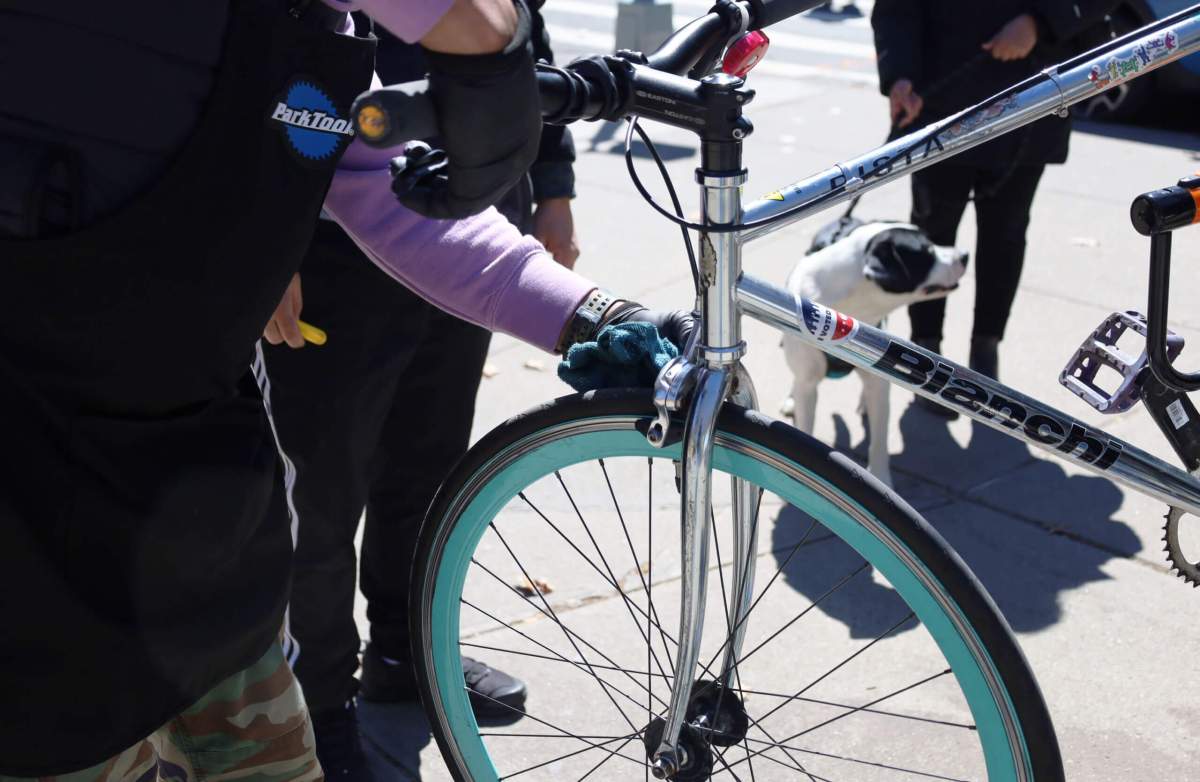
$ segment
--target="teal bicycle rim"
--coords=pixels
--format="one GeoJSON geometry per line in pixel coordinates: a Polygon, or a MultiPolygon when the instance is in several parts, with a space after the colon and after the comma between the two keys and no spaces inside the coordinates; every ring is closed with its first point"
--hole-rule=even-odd
{"type": "MultiPolygon", "coordinates": [[[[718,435],[713,468],[750,481],[808,514],[852,547],[885,577],[933,638],[953,673],[974,721],[990,780],[1029,780],[1034,778],[1021,726],[1011,700],[984,645],[942,585],[913,552],[857,502],[810,471],[774,451],[723,432],[718,435]]],[[[500,779],[482,738],[462,683],[459,638],[461,596],[474,553],[494,516],[521,491],[539,479],[579,462],[620,457],[678,458],[679,447],[654,449],[632,425],[630,416],[617,416],[565,423],[539,432],[497,454],[462,495],[471,497],[441,550],[428,621],[430,649],[437,685],[437,704],[453,738],[454,750],[475,781],[500,779]]]]}

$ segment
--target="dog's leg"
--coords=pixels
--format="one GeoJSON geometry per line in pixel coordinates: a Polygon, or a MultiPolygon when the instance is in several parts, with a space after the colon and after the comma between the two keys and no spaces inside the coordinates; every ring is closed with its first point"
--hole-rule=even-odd
{"type": "Polygon", "coordinates": [[[868,468],[870,472],[890,487],[892,483],[890,472],[888,441],[890,406],[890,387],[887,382],[873,375],[861,373],[863,386],[862,397],[862,405],[866,412],[870,441],[868,451],[868,468]]]}
{"type": "Polygon", "coordinates": [[[817,386],[824,376],[825,366],[824,355],[802,343],[799,339],[785,335],[782,343],[786,362],[793,374],[792,406],[791,415],[796,428],[810,435],[814,430],[817,396],[817,386]]]}
{"type": "Polygon", "coordinates": [[[810,377],[795,376],[792,395],[794,405],[792,416],[796,428],[807,434],[813,434],[815,422],[815,412],[817,400],[817,382],[813,382],[810,377]]]}

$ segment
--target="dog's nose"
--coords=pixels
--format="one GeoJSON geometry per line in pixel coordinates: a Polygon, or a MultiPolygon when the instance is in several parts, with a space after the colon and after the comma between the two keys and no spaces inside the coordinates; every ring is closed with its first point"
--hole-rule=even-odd
{"type": "Polygon", "coordinates": [[[965,251],[958,251],[955,258],[956,262],[960,264],[965,268],[968,264],[969,260],[969,253],[965,251]]]}

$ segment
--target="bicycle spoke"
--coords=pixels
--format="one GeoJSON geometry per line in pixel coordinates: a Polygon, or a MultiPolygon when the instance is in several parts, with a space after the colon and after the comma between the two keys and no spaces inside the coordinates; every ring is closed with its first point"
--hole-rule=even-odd
{"type": "MultiPolygon", "coordinates": [[[[588,538],[600,559],[609,578],[609,582],[614,586],[629,612],[630,617],[638,631],[642,634],[642,628],[633,610],[633,603],[621,585],[586,521],[560,473],[557,469],[554,474],[564,492],[588,538]]],[[[640,573],[640,568],[634,556],[634,567],[640,573]]],[[[623,528],[625,524],[618,510],[618,517],[623,528]]],[[[649,635],[643,638],[649,643],[649,635]]],[[[656,657],[655,662],[662,668],[656,657]]],[[[616,502],[615,495],[612,499],[616,502]]]]}
{"type": "MultiPolygon", "coordinates": [[[[975,725],[872,708],[868,705],[858,706],[832,701],[792,694],[791,695],[744,688],[739,685],[738,692],[747,695],[797,701],[822,706],[826,706],[851,711],[858,711],[874,715],[961,729],[971,731],[978,730],[975,725]]],[[[487,651],[492,651],[575,665],[579,665],[564,658],[479,644],[463,642],[461,646],[487,651]]],[[[643,675],[660,676],[651,672],[639,671],[630,671],[613,666],[601,665],[593,662],[592,667],[596,669],[627,672],[635,676],[643,675]]],[[[736,676],[740,677],[740,672],[735,672],[736,676]]]]}
{"type": "MultiPolygon", "coordinates": [[[[578,655],[588,667],[592,675],[606,696],[628,724],[631,730],[638,730],[632,721],[612,696],[605,684],[591,669],[586,657],[579,648],[572,635],[558,618],[555,612],[540,590],[535,587],[532,591],[539,597],[555,623],[564,634],[578,655]]],[[[507,543],[502,534],[496,529],[494,524],[489,524],[489,526],[499,539],[521,571],[527,582],[531,584],[535,583],[507,543]]]]}
{"type": "MultiPolygon", "coordinates": [[[[532,733],[486,732],[481,731],[478,735],[482,737],[537,738],[558,739],[564,738],[564,734],[532,733]]],[[[575,734],[570,737],[583,740],[600,741],[608,743],[627,740],[631,737],[627,736],[616,736],[575,734]]]]}
{"type": "MultiPolygon", "coordinates": [[[[617,665],[612,658],[581,635],[558,620],[556,615],[549,613],[533,602],[530,597],[521,593],[484,565],[472,559],[472,563],[510,591],[529,604],[542,615],[554,622],[566,633],[579,641],[606,661],[612,664],[605,667],[591,661],[586,662],[589,668],[620,672],[640,687],[647,687],[634,678],[634,674],[639,675],[643,672],[630,672],[627,668],[617,665]]],[[[502,620],[491,615],[486,614],[502,627],[509,629],[525,637],[554,654],[559,654],[549,647],[539,643],[502,620]]],[[[496,651],[518,654],[522,654],[513,650],[495,648],[496,651]]],[[[460,641],[460,646],[470,646],[475,645],[460,641]]],[[[561,657],[563,661],[575,664],[583,664],[571,661],[561,657]]]]}
{"type": "MultiPolygon", "coordinates": [[[[522,500],[576,552],[607,584],[617,591],[621,591],[620,587],[615,581],[609,580],[608,576],[556,525],[538,508],[530,500],[523,492],[517,495],[522,500]]],[[[649,620],[651,616],[639,606],[633,603],[632,608],[640,613],[649,620]]],[[[653,623],[660,633],[664,633],[663,629],[655,618],[653,623]]],[[[674,642],[670,635],[666,634],[666,638],[674,642]]]]}
{"type": "MultiPolygon", "coordinates": [[[[568,660],[565,656],[560,655],[554,650],[510,625],[506,624],[481,608],[463,599],[463,604],[494,620],[503,627],[512,631],[529,641],[554,654],[558,655],[558,659],[588,673],[604,688],[609,688],[636,705],[641,706],[638,701],[615,685],[602,679],[594,674],[595,666],[585,661],[580,662],[568,660]]],[[[623,669],[615,669],[624,673],[623,669]]],[[[641,684],[635,680],[635,684],[641,684]]]]}
{"type": "Polygon", "coordinates": [[[798,614],[748,652],[736,659],[734,665],[739,665],[781,634],[814,609],[827,598],[842,588],[856,576],[868,568],[869,564],[865,562],[863,564],[843,577],[798,614]]]}
{"type": "Polygon", "coordinates": [[[812,732],[851,715],[860,712],[867,707],[875,705],[883,701],[916,688],[951,673],[950,668],[939,673],[934,674],[919,681],[901,688],[868,703],[861,707],[857,707],[804,730],[785,739],[785,741],[790,741],[812,732]]]}
{"type": "MultiPolygon", "coordinates": [[[[646,591],[648,611],[646,615],[647,629],[647,635],[650,635],[650,616],[654,613],[652,595],[653,574],[652,570],[653,556],[653,464],[653,458],[647,456],[647,558],[646,591]]],[[[652,707],[652,691],[653,681],[650,670],[651,644],[647,642],[647,663],[646,667],[647,683],[647,724],[651,723],[652,707]]],[[[644,770],[644,782],[649,782],[650,774],[648,763],[644,770]]],[[[668,659],[672,666],[672,675],[674,674],[673,663],[668,654],[668,659]]],[[[663,638],[664,649],[667,643],[663,638]]]]}
{"type": "MultiPolygon", "coordinates": [[[[595,749],[601,749],[607,752],[615,754],[612,750],[607,750],[603,745],[614,743],[628,737],[616,737],[597,744],[584,735],[573,733],[553,724],[482,693],[475,693],[489,701],[494,705],[501,706],[511,711],[521,715],[523,719],[530,719],[549,728],[560,732],[560,738],[568,738],[580,741],[590,745],[577,752],[568,753],[562,757],[568,757],[595,749]]],[[[557,758],[511,774],[499,778],[508,779],[562,759],[557,758]]],[[[624,759],[636,762],[643,762],[621,755],[624,759]]],[[[639,733],[635,732],[632,736],[636,737],[639,733]]],[[[491,735],[506,735],[504,734],[487,734],[491,735]]],[[[479,732],[480,736],[486,735],[479,732]]]]}
{"type": "MultiPolygon", "coordinates": [[[[648,609],[650,615],[659,626],[661,632],[661,622],[654,604],[649,598],[650,592],[646,577],[643,572],[631,537],[603,459],[599,459],[598,462],[602,472],[628,547],[635,571],[638,575],[643,588],[647,595],[648,609]]],[[[650,640],[649,627],[643,636],[646,640],[654,662],[661,672],[665,674],[661,664],[653,650],[650,640]]],[[[663,643],[671,670],[674,676],[674,662],[663,638],[663,643]]],[[[649,549],[647,553],[647,563],[653,558],[653,550],[649,549]]]]}
{"type": "MultiPolygon", "coordinates": [[[[748,621],[750,616],[757,607],[793,557],[806,542],[818,523],[814,518],[805,533],[792,549],[769,580],[767,584],[751,604],[745,615],[734,627],[735,632],[744,623],[748,621]]],[[[715,662],[724,652],[732,637],[730,635],[703,667],[706,673],[712,675],[712,667],[715,662]]]]}
{"type": "MultiPolygon", "coordinates": [[[[906,616],[846,658],[816,678],[796,693],[798,697],[868,650],[881,640],[889,635],[916,616],[910,611],[906,616]]],[[[778,705],[759,717],[755,722],[761,722],[769,718],[795,699],[791,698],[778,705]]],[[[743,761],[739,760],[734,765],[743,761]]]]}
{"type": "MultiPolygon", "coordinates": [[[[715,515],[710,514],[710,521],[712,525],[714,545],[716,549],[718,565],[717,569],[721,587],[727,632],[726,639],[722,645],[722,649],[732,641],[733,633],[732,621],[723,576],[719,543],[716,526],[715,515]]],[[[753,765],[753,755],[743,737],[742,745],[746,753],[746,760],[752,781],[755,779],[753,765]]],[[[798,760],[788,754],[789,759],[794,763],[794,769],[808,776],[811,782],[812,777],[798,760]]],[[[735,658],[733,665],[734,676],[737,683],[738,690],[744,694],[740,686],[740,669],[735,658]]],[[[722,764],[726,763],[724,758],[729,749],[725,747],[715,753],[722,764]]],[[[719,713],[724,693],[723,688],[718,697],[716,712],[719,713]]],[[[753,557],[754,552],[747,551],[746,568],[750,567],[749,562],[753,557]]],[[[755,723],[756,727],[770,739],[774,740],[772,736],[763,728],[755,723]]],[[[756,515],[753,523],[757,524],[757,516],[758,508],[756,508],[756,515]]],[[[706,668],[706,673],[712,677],[711,671],[706,668]]],[[[709,741],[710,751],[712,748],[711,741],[709,741]]],[[[759,500],[761,504],[761,493],[759,500]]]]}
{"type": "MultiPolygon", "coordinates": [[[[605,745],[627,738],[621,737],[606,741],[601,744],[595,744],[575,735],[567,735],[562,738],[571,738],[583,741],[590,746],[585,747],[539,763],[510,774],[499,776],[499,780],[511,779],[517,777],[548,765],[598,749],[606,753],[608,758],[617,757],[645,766],[644,760],[639,760],[619,753],[619,750],[609,750],[605,745]]],[[[639,734],[634,733],[635,737],[639,734]]]]}
{"type": "MultiPolygon", "coordinates": [[[[582,782],[606,764],[613,756],[609,756],[604,758],[591,768],[580,778],[578,782],[582,782]]],[[[627,738],[621,746],[617,748],[617,752],[624,748],[629,742],[637,738],[640,738],[640,734],[627,738]]],[[[650,766],[648,762],[643,763],[645,774],[648,775],[650,766]]]]}
{"type": "MultiPolygon", "coordinates": [[[[500,626],[517,634],[534,644],[557,656],[557,659],[587,672],[603,686],[611,688],[636,705],[640,707],[640,703],[615,685],[596,676],[594,671],[599,666],[585,659],[581,661],[572,661],[527,634],[508,624],[481,608],[463,598],[462,603],[491,619],[500,626]]],[[[612,668],[606,666],[602,668],[623,673],[638,686],[643,686],[623,668],[617,667],[614,663],[612,668]]],[[[590,647],[598,654],[605,658],[608,662],[613,663],[611,659],[595,648],[590,647]]],[[[513,654],[522,654],[511,650],[497,650],[513,654]]],[[[581,642],[590,646],[585,639],[579,638],[581,642]]],[[[563,627],[566,632],[573,633],[570,629],[563,627]]]]}
{"type": "MultiPolygon", "coordinates": [[[[786,748],[799,753],[834,759],[855,764],[875,767],[930,779],[941,780],[945,782],[970,782],[972,781],[954,777],[949,777],[933,773],[900,767],[880,762],[848,757],[801,747],[788,747],[786,748]]],[[[762,754],[767,749],[756,751],[756,754],[765,757],[770,757],[762,754]]],[[[783,745],[773,745],[772,747],[783,748],[783,745]]],[[[757,743],[769,743],[756,740],[751,740],[757,743]]]]}

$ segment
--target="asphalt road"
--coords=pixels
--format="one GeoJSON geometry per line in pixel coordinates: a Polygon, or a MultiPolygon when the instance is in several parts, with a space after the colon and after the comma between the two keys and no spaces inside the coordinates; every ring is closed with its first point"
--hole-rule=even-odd
{"type": "MultiPolygon", "coordinates": [[[[911,394],[893,389],[890,446],[897,489],[955,546],[1007,615],[1047,697],[1071,780],[1160,780],[1186,775],[1200,760],[1200,680],[1193,674],[1200,595],[1166,573],[1161,547],[1163,505],[962,420],[947,425],[909,406],[911,394]]],[[[1079,342],[1112,310],[1144,306],[1148,244],[1128,226],[1131,197],[1200,168],[1200,136],[1138,128],[1087,126],[1074,133],[1070,162],[1047,170],[1034,207],[1025,272],[1001,355],[1001,378],[1008,384],[1169,460],[1175,460],[1144,410],[1109,418],[1094,413],[1057,383],[1058,373],[1079,342]]],[[[750,79],[759,94],[748,113],[757,128],[747,145],[748,194],[765,193],[875,145],[886,131],[885,103],[875,89],[866,22],[799,19],[785,27],[765,66],[750,79]]],[[[627,180],[615,126],[576,125],[578,194],[574,207],[583,253],[577,269],[620,294],[659,307],[688,307],[692,292],[677,229],[649,211],[627,180]]],[[[475,437],[517,412],[568,391],[554,376],[554,359],[505,336],[495,338],[477,409],[475,437]]],[[[447,778],[417,708],[366,706],[363,722],[383,779],[447,778]]],[[[615,13],[607,0],[549,0],[546,14],[561,59],[610,47],[615,13]]],[[[856,410],[859,382],[851,378],[822,385],[816,436],[863,457],[863,431],[856,410]]],[[[1189,267],[1200,258],[1200,233],[1177,238],[1171,328],[1200,345],[1200,278],[1189,267]]],[[[751,323],[746,364],[756,379],[763,411],[776,416],[790,385],[773,332],[751,323]]],[[[781,282],[823,218],[777,233],[748,250],[746,269],[781,282]]],[[[653,129],[689,211],[695,212],[691,187],[697,145],[683,133],[653,129]]],[[[944,351],[965,363],[975,281],[970,271],[949,301],[944,351]]],[[[868,194],[859,209],[863,217],[903,218],[910,205],[905,183],[868,194]]],[[[813,600],[801,584],[791,584],[781,598],[782,610],[800,611],[813,600]]],[[[529,677],[532,697],[564,697],[551,678],[529,677]]],[[[974,249],[973,215],[968,209],[958,245],[974,249]]],[[[675,8],[683,16],[702,10],[700,0],[686,0],[675,8]]],[[[897,312],[888,329],[907,336],[907,317],[897,312]]],[[[1182,355],[1186,368],[1200,367],[1193,348],[1182,355]]],[[[643,178],[655,180],[651,164],[643,158],[643,178]]]]}

